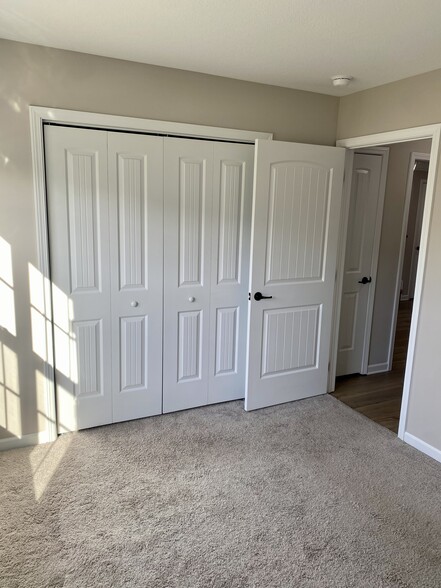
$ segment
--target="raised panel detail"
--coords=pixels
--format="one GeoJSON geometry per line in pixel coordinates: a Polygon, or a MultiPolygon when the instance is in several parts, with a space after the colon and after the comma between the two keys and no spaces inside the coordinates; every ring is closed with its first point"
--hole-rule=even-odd
{"type": "Polygon", "coordinates": [[[235,373],[237,372],[237,355],[238,319],[239,307],[232,308],[218,308],[216,315],[216,360],[215,375],[221,375],[235,373]]]}
{"type": "Polygon", "coordinates": [[[146,181],[146,158],[141,156],[118,155],[118,211],[119,233],[120,281],[120,288],[147,286],[146,281],[145,261],[146,257],[146,200],[147,196],[146,181]]]}
{"type": "Polygon", "coordinates": [[[369,186],[371,175],[370,169],[356,169],[354,172],[352,193],[351,197],[348,224],[346,264],[346,270],[348,273],[361,271],[361,261],[364,243],[366,235],[366,214],[368,205],[367,198],[369,198],[369,186]]]}
{"type": "Polygon", "coordinates": [[[147,364],[146,360],[147,356],[147,317],[126,317],[121,319],[120,347],[121,359],[121,392],[147,387],[147,364]]]}
{"type": "Polygon", "coordinates": [[[319,305],[271,310],[264,311],[263,324],[262,365],[262,376],[284,374],[304,369],[316,367],[318,339],[318,332],[321,309],[319,305]]]}
{"type": "Polygon", "coordinates": [[[349,292],[342,295],[342,304],[341,320],[339,334],[339,351],[349,351],[354,349],[355,345],[356,325],[356,321],[359,295],[358,292],[349,292]]]}
{"type": "Polygon", "coordinates": [[[70,267],[71,277],[71,287],[72,293],[81,290],[94,290],[99,289],[99,270],[98,247],[99,233],[97,208],[98,204],[97,153],[82,153],[67,151],[67,189],[69,224],[70,267]]]}
{"type": "Polygon", "coordinates": [[[222,161],[221,166],[220,204],[219,225],[218,274],[218,283],[239,283],[241,240],[241,230],[242,214],[243,192],[244,188],[243,181],[243,162],[222,161]]]}
{"type": "Polygon", "coordinates": [[[179,285],[197,285],[202,284],[203,240],[203,218],[205,189],[204,184],[205,166],[204,162],[185,159],[180,159],[180,168],[179,207],[179,285]]]}
{"type": "Polygon", "coordinates": [[[330,183],[329,179],[330,169],[304,162],[284,162],[271,165],[271,172],[265,277],[265,283],[309,281],[322,279],[324,251],[325,252],[330,183]]]}
{"type": "Polygon", "coordinates": [[[72,378],[76,380],[75,387],[75,393],[76,397],[102,395],[102,321],[101,320],[78,321],[73,323],[73,328],[76,344],[76,352],[77,376],[72,378]]]}
{"type": "Polygon", "coordinates": [[[178,319],[178,381],[186,381],[194,379],[200,379],[201,375],[200,371],[201,357],[201,339],[202,317],[202,311],[193,311],[191,312],[180,312],[178,319]]]}

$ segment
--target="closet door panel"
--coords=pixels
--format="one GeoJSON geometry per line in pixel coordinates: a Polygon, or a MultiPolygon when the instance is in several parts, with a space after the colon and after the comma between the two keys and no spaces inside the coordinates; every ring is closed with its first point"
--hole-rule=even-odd
{"type": "Polygon", "coordinates": [[[208,402],[212,403],[243,398],[245,393],[245,375],[249,268],[254,146],[225,143],[214,143],[214,161],[211,274],[210,328],[211,333],[209,366],[210,365],[208,402]]]}
{"type": "Polygon", "coordinates": [[[140,418],[161,413],[162,407],[162,301],[163,261],[162,256],[163,226],[163,138],[121,133],[109,133],[109,178],[111,253],[112,331],[112,378],[113,418],[114,422],[140,418]]]}
{"type": "Polygon", "coordinates": [[[111,381],[108,367],[111,362],[111,322],[108,209],[109,203],[107,177],[107,132],[50,126],[45,128],[46,167],[54,330],[55,368],[58,425],[60,433],[106,424],[112,422],[111,381]]]}
{"type": "Polygon", "coordinates": [[[212,182],[213,143],[209,142],[170,138],[165,140],[164,149],[164,215],[164,367],[163,412],[169,412],[208,404],[208,377],[210,309],[212,182]]]}

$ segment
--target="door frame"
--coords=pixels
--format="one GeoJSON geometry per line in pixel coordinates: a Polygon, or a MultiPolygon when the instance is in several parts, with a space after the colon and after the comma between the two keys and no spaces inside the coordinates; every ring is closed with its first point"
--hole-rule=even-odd
{"type": "Polygon", "coordinates": [[[37,250],[37,269],[41,273],[44,286],[42,295],[44,299],[44,312],[46,323],[45,334],[44,386],[46,429],[45,433],[38,435],[43,442],[54,441],[58,434],[55,388],[55,369],[52,330],[53,324],[51,297],[51,280],[49,246],[49,232],[47,211],[44,140],[44,124],[51,123],[66,126],[79,126],[89,128],[174,136],[254,144],[257,139],[273,139],[273,133],[232,129],[191,124],[129,117],[60,109],[31,105],[29,108],[34,197],[36,220],[37,250]]]}
{"type": "MultiPolygon", "coordinates": [[[[420,257],[417,270],[414,301],[403,389],[403,393],[398,434],[399,439],[405,440],[406,433],[409,398],[415,354],[416,336],[419,324],[423,285],[426,269],[428,240],[435,190],[435,184],[438,168],[438,158],[440,153],[441,133],[441,124],[428,125],[338,140],[336,144],[349,150],[354,150],[366,147],[373,147],[422,139],[432,139],[425,203],[420,244],[420,257]]],[[[340,311],[341,295],[335,297],[335,311],[334,315],[339,317],[340,311]]],[[[342,196],[345,200],[345,209],[348,208],[348,197],[351,191],[346,185],[342,196]]],[[[342,276],[343,266],[338,267],[336,279],[337,285],[342,276]]],[[[342,235],[347,229],[347,211],[345,220],[342,216],[342,235]]],[[[335,377],[329,381],[329,388],[335,389],[335,377]]],[[[334,342],[336,326],[338,322],[334,321],[334,342]]]]}

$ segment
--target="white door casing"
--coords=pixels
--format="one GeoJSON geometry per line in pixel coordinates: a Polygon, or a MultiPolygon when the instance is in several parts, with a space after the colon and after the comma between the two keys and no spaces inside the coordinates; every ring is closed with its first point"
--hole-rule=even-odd
{"type": "Polygon", "coordinates": [[[162,413],[162,335],[163,279],[163,138],[143,135],[109,132],[108,137],[109,169],[111,290],[112,332],[112,366],[113,422],[123,421],[162,413]]]}
{"type": "Polygon", "coordinates": [[[376,231],[380,232],[381,226],[377,226],[378,210],[380,205],[381,185],[382,155],[355,152],[354,155],[345,256],[337,358],[337,376],[355,373],[365,373],[367,366],[367,356],[369,351],[370,323],[371,318],[369,310],[375,290],[375,280],[374,245],[376,231]],[[364,277],[372,281],[367,283],[360,283],[364,277]]]}
{"type": "Polygon", "coordinates": [[[256,144],[252,233],[252,255],[250,285],[251,298],[249,316],[247,383],[245,405],[246,410],[254,409],[326,393],[337,251],[345,151],[341,148],[257,140],[256,144]],[[255,301],[254,296],[257,291],[273,298],[255,301]]]}
{"type": "Polygon", "coordinates": [[[111,328],[110,281],[107,162],[107,133],[83,129],[67,129],[60,127],[45,127],[45,136],[48,210],[50,242],[57,408],[59,433],[112,422],[111,377],[109,367],[111,363],[111,328]]]}

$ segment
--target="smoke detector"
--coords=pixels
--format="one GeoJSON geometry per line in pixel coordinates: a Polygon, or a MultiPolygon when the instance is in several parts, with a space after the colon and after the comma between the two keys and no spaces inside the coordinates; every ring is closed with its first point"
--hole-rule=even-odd
{"type": "Polygon", "coordinates": [[[333,86],[337,87],[341,87],[348,86],[349,84],[353,79],[353,77],[349,75],[345,75],[341,74],[343,75],[336,75],[331,78],[332,80],[333,86]]]}

